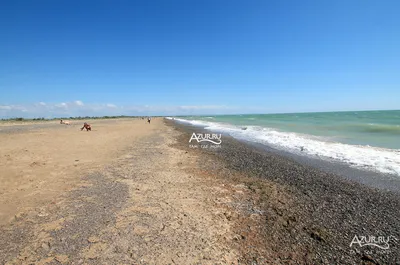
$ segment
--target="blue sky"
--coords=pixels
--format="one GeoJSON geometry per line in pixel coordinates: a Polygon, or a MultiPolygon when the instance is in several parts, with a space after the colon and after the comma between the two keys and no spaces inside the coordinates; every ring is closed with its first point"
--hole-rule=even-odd
{"type": "Polygon", "coordinates": [[[173,0],[169,1],[59,1],[49,0],[29,1],[0,1],[0,117],[25,116],[90,115],[122,114],[131,115],[163,114],[167,115],[186,114],[261,113],[347,110],[400,109],[400,28],[400,1],[339,0],[331,1],[208,1],[173,0]]]}

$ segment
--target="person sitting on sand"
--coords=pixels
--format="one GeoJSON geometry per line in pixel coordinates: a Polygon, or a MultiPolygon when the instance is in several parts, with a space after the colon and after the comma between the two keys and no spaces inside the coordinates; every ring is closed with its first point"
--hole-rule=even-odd
{"type": "Polygon", "coordinates": [[[85,122],[82,128],[81,127],[81,131],[84,129],[88,130],[86,131],[91,131],[91,125],[85,122]]]}
{"type": "Polygon", "coordinates": [[[60,123],[61,124],[70,125],[72,124],[68,121],[63,121],[61,118],[60,123]]]}

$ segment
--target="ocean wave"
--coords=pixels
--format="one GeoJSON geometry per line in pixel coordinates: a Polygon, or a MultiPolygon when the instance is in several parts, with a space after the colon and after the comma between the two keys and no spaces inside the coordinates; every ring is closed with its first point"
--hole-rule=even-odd
{"type": "Polygon", "coordinates": [[[377,124],[369,123],[371,124],[364,125],[360,125],[360,127],[363,131],[373,133],[379,133],[396,134],[400,134],[400,126],[398,125],[391,125],[381,124],[377,124]]]}
{"type": "Polygon", "coordinates": [[[389,135],[393,134],[398,135],[400,134],[400,125],[394,124],[390,124],[368,123],[357,123],[355,124],[343,124],[325,125],[324,128],[336,129],[340,129],[348,131],[358,132],[365,133],[380,134],[378,133],[389,135]]]}
{"type": "Polygon", "coordinates": [[[206,129],[224,132],[236,138],[259,143],[270,145],[276,148],[301,155],[306,155],[326,160],[332,160],[346,163],[353,167],[369,170],[392,174],[400,176],[400,150],[389,149],[360,145],[353,145],[330,141],[328,139],[311,135],[279,131],[273,128],[268,128],[257,126],[237,126],[225,123],[221,123],[205,121],[195,120],[175,119],[181,122],[203,127],[206,129]]]}

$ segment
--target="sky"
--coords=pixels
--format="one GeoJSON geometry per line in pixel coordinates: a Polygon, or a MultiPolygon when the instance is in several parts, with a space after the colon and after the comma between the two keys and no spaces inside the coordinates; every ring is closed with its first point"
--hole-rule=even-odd
{"type": "Polygon", "coordinates": [[[328,111],[389,109],[400,109],[400,1],[341,0],[329,1],[268,0],[254,1],[177,0],[163,1],[40,0],[36,1],[2,0],[0,4],[0,117],[35,117],[121,115],[175,115],[328,111]]]}

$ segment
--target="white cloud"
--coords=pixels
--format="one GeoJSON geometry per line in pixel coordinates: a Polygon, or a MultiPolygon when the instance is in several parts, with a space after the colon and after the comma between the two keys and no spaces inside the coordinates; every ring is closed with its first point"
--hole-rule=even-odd
{"type": "Polygon", "coordinates": [[[237,109],[231,107],[219,105],[187,105],[177,106],[133,105],[125,105],[123,106],[110,103],[103,103],[99,104],[95,103],[87,103],[85,104],[79,100],[70,102],[50,103],[40,102],[32,104],[16,105],[0,105],[0,118],[22,117],[26,118],[47,117],[45,118],[60,117],[83,116],[111,116],[124,115],[131,116],[162,115],[174,116],[177,115],[201,115],[224,114],[237,112],[237,109]]]}
{"type": "Polygon", "coordinates": [[[4,105],[0,105],[0,110],[10,110],[13,108],[10,106],[4,105]]]}
{"type": "Polygon", "coordinates": [[[105,105],[109,108],[117,108],[117,106],[113,104],[108,103],[108,104],[105,105]]]}
{"type": "Polygon", "coordinates": [[[25,117],[29,111],[29,110],[26,106],[18,105],[0,105],[0,118],[17,117],[25,117]]]}
{"type": "Polygon", "coordinates": [[[201,105],[199,106],[180,106],[179,108],[183,109],[184,110],[198,110],[215,109],[225,109],[229,108],[227,106],[219,105],[201,105]]]}
{"type": "Polygon", "coordinates": [[[64,109],[68,108],[68,107],[67,103],[63,102],[62,103],[56,104],[53,106],[59,108],[64,108],[64,109]]]}
{"type": "Polygon", "coordinates": [[[78,100],[77,99],[74,103],[78,106],[84,106],[84,103],[82,101],[78,100]]]}

